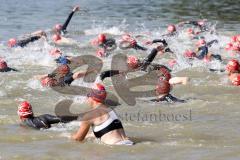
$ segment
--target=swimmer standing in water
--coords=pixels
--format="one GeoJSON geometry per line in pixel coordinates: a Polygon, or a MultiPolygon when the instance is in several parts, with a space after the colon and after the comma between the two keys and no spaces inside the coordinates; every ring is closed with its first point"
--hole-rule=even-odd
{"type": "Polygon", "coordinates": [[[83,141],[85,138],[90,137],[95,137],[101,140],[103,143],[111,145],[131,145],[135,144],[126,136],[123,126],[121,122],[114,111],[103,104],[106,98],[107,94],[107,93],[104,86],[100,84],[96,84],[92,91],[88,94],[88,98],[87,103],[91,106],[91,110],[86,113],[82,118],[81,125],[78,131],[72,135],[71,139],[78,141],[83,141]],[[87,132],[89,132],[90,127],[92,127],[93,135],[87,132]]]}

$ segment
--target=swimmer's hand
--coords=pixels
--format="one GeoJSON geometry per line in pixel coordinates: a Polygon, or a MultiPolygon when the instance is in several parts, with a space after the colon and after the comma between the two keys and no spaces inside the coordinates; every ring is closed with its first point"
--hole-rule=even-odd
{"type": "Polygon", "coordinates": [[[79,11],[80,7],[79,6],[75,6],[73,9],[73,12],[79,11]]]}

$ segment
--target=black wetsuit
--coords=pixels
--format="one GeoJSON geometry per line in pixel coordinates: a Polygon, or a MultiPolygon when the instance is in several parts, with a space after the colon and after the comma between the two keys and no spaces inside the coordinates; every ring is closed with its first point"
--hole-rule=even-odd
{"type": "Polygon", "coordinates": [[[156,99],[153,99],[150,101],[155,102],[165,102],[163,101],[167,102],[172,103],[178,102],[180,103],[184,103],[187,101],[179,99],[175,97],[170,94],[168,94],[160,98],[156,99]]]}
{"type": "Polygon", "coordinates": [[[29,37],[18,40],[17,39],[17,43],[12,47],[24,47],[28,44],[35,41],[39,40],[41,37],[42,36],[35,35],[33,36],[29,36],[29,37]]]}
{"type": "Polygon", "coordinates": [[[103,48],[107,51],[111,51],[115,49],[116,49],[117,46],[116,43],[115,39],[109,38],[111,39],[106,39],[103,43],[98,46],[102,48],[103,48]]]}
{"type": "Polygon", "coordinates": [[[55,124],[61,122],[61,119],[58,117],[51,115],[47,114],[43,114],[45,115],[41,115],[36,117],[33,116],[26,119],[22,121],[21,125],[29,127],[36,129],[39,129],[44,128],[42,129],[47,129],[51,127],[51,124],[55,124]]]}
{"type": "Polygon", "coordinates": [[[197,27],[200,27],[198,28],[202,31],[200,32],[208,31],[208,29],[206,25],[199,25],[198,21],[187,21],[183,23],[185,24],[189,24],[193,25],[197,27]]]}
{"type": "Polygon", "coordinates": [[[18,70],[13,68],[8,67],[4,69],[0,69],[0,72],[5,72],[14,71],[18,72],[18,70]]]}
{"type": "Polygon", "coordinates": [[[156,39],[151,42],[153,43],[161,43],[165,46],[167,46],[168,45],[165,39],[156,39]]]}
{"type": "MultiPolygon", "coordinates": [[[[213,45],[211,44],[218,43],[218,41],[217,40],[213,40],[209,42],[205,45],[198,48],[199,52],[199,54],[195,57],[201,60],[206,56],[207,56],[208,52],[208,47],[210,47],[213,45]]],[[[221,55],[217,54],[211,54],[211,58],[212,57],[220,61],[222,61],[221,55]]]]}
{"type": "Polygon", "coordinates": [[[75,12],[73,10],[69,15],[62,27],[61,30],[61,34],[66,34],[67,32],[67,27],[72,17],[75,12]]]}
{"type": "Polygon", "coordinates": [[[132,48],[137,50],[141,50],[146,51],[148,49],[146,48],[141,46],[136,43],[132,48]]]}

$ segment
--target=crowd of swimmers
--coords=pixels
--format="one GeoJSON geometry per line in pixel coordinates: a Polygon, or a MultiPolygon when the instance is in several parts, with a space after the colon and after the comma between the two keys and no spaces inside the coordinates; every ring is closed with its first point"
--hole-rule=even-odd
{"type": "MultiPolygon", "coordinates": [[[[109,77],[125,75],[130,72],[133,73],[137,71],[145,73],[155,72],[156,78],[155,90],[154,94],[155,98],[150,101],[157,102],[177,103],[186,103],[187,101],[176,97],[170,94],[174,85],[185,85],[189,82],[189,77],[172,77],[171,70],[166,66],[153,62],[156,56],[166,53],[175,54],[170,48],[168,39],[177,37],[185,29],[192,42],[197,40],[196,51],[188,50],[184,53],[184,57],[190,60],[196,60],[208,62],[212,60],[223,61],[221,55],[210,53],[208,48],[219,42],[214,39],[207,43],[202,33],[213,33],[214,31],[209,28],[206,20],[200,20],[198,21],[187,21],[181,22],[175,25],[169,25],[165,34],[156,39],[146,41],[143,46],[139,44],[134,36],[126,33],[121,36],[119,43],[113,38],[109,37],[105,34],[99,34],[96,39],[91,40],[91,44],[97,47],[96,55],[102,58],[106,58],[118,47],[123,50],[132,49],[147,52],[150,45],[156,44],[147,56],[143,60],[133,55],[127,55],[126,65],[123,69],[102,71],[99,75],[101,83],[95,83],[90,92],[86,95],[90,110],[82,117],[80,128],[70,137],[74,140],[81,141],[90,137],[95,137],[99,139],[104,143],[112,145],[133,145],[134,143],[129,139],[125,133],[123,125],[114,110],[104,104],[107,96],[107,91],[104,85],[104,80],[109,77]],[[191,26],[189,29],[184,26],[191,26]]],[[[90,70],[73,72],[70,66],[74,57],[67,56],[62,53],[60,49],[55,48],[49,53],[56,58],[57,68],[54,73],[35,76],[41,83],[42,87],[69,86],[75,80],[83,77],[96,71],[94,69],[90,70]]],[[[47,40],[50,34],[53,42],[56,45],[63,43],[68,43],[70,40],[65,36],[67,33],[67,27],[71,19],[75,12],[79,11],[79,7],[75,6],[71,12],[63,25],[57,23],[53,28],[51,33],[40,30],[27,35],[20,39],[10,38],[7,44],[9,48],[21,47],[25,47],[30,43],[40,40],[40,39],[47,40]]],[[[24,101],[19,104],[17,112],[21,121],[21,126],[29,127],[37,129],[46,129],[50,128],[52,124],[61,123],[68,123],[69,121],[55,115],[45,114],[36,117],[33,111],[32,106],[29,101],[24,101]]],[[[230,59],[226,66],[226,71],[231,84],[238,86],[240,83],[240,65],[238,59],[230,59]]],[[[231,42],[226,45],[226,51],[240,52],[240,34],[232,37],[231,42]]],[[[17,69],[9,67],[4,59],[0,58],[0,72],[7,72],[11,71],[18,72],[17,69]]]]}

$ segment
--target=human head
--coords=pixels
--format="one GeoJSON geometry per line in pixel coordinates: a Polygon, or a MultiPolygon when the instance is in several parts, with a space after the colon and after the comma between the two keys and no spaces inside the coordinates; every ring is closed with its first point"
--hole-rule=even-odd
{"type": "Polygon", "coordinates": [[[171,87],[170,83],[166,80],[162,80],[161,78],[158,82],[157,86],[156,87],[156,94],[157,96],[161,95],[165,95],[169,93],[171,89],[171,87]]]}
{"type": "Polygon", "coordinates": [[[127,58],[127,62],[128,66],[130,69],[134,69],[138,68],[139,64],[139,59],[135,56],[128,56],[127,58]]]}
{"type": "Polygon", "coordinates": [[[61,77],[64,76],[70,72],[70,70],[69,66],[65,64],[60,64],[62,65],[58,66],[56,72],[57,70],[57,72],[61,77]]]}
{"type": "Polygon", "coordinates": [[[55,48],[51,50],[50,50],[49,54],[54,57],[58,57],[62,55],[61,51],[59,49],[55,48]]]}
{"type": "Polygon", "coordinates": [[[234,59],[233,59],[229,61],[226,67],[226,69],[229,73],[238,72],[239,70],[240,65],[239,64],[238,60],[234,59]]]}
{"type": "Polygon", "coordinates": [[[54,30],[58,32],[60,32],[62,28],[62,25],[61,24],[57,24],[54,26],[54,30]]]}
{"type": "Polygon", "coordinates": [[[53,78],[49,77],[44,77],[46,78],[42,78],[41,81],[41,85],[44,87],[52,87],[57,86],[57,80],[53,78]]]}
{"type": "Polygon", "coordinates": [[[61,37],[60,34],[55,34],[52,36],[52,40],[55,42],[59,41],[60,39],[61,41],[61,37]]]}
{"type": "Polygon", "coordinates": [[[197,43],[197,47],[198,45],[199,47],[205,45],[206,45],[206,41],[204,39],[200,39],[197,43]]]}
{"type": "Polygon", "coordinates": [[[13,47],[17,44],[17,40],[14,38],[12,38],[8,40],[8,47],[13,47]]]}
{"type": "Polygon", "coordinates": [[[2,59],[0,59],[0,69],[6,69],[8,66],[6,62],[2,59]]]}
{"type": "Polygon", "coordinates": [[[28,101],[24,101],[20,103],[18,107],[18,112],[17,110],[18,116],[19,116],[21,120],[23,120],[32,116],[33,116],[32,106],[31,105],[28,101]]]}
{"type": "Polygon", "coordinates": [[[103,103],[105,101],[107,94],[106,90],[105,89],[104,85],[103,85],[99,83],[95,84],[93,88],[91,90],[89,94],[87,94],[87,96],[90,100],[91,101],[97,103],[103,103]]]}
{"type": "Polygon", "coordinates": [[[176,26],[174,25],[170,25],[167,27],[167,31],[170,33],[172,33],[176,31],[176,26]]]}
{"type": "Polygon", "coordinates": [[[106,41],[106,37],[105,34],[99,34],[98,37],[98,42],[101,44],[105,42],[106,41]]]}

